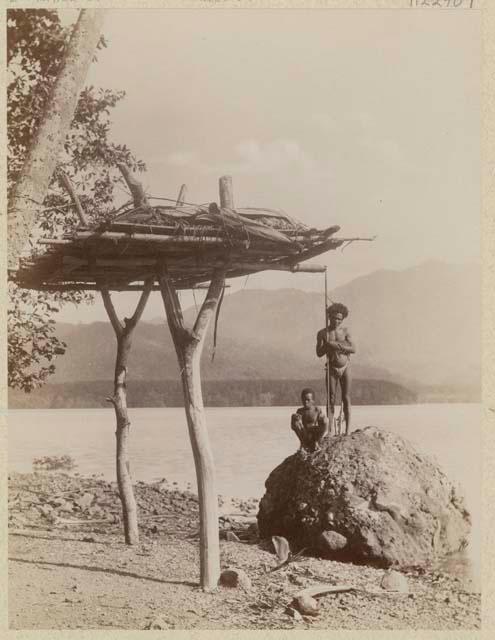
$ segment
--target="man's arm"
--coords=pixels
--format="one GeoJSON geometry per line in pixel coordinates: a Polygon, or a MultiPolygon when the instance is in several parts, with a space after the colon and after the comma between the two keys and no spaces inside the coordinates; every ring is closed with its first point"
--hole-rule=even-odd
{"type": "Polygon", "coordinates": [[[316,353],[318,357],[321,357],[328,354],[329,356],[331,351],[341,351],[341,343],[335,341],[327,340],[326,334],[326,330],[323,329],[318,332],[317,336],[316,353]]]}
{"type": "Polygon", "coordinates": [[[353,341],[349,332],[346,330],[345,344],[341,343],[340,344],[340,349],[343,353],[350,354],[354,354],[356,351],[355,343],[353,341]]]}
{"type": "Polygon", "coordinates": [[[327,354],[327,348],[326,331],[327,330],[323,329],[317,332],[317,336],[316,353],[319,358],[327,354]]]}

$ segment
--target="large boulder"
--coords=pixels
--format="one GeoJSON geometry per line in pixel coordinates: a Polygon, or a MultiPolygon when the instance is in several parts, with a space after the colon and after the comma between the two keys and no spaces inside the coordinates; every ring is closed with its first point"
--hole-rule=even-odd
{"type": "Polygon", "coordinates": [[[261,538],[276,535],[284,536],[291,542],[292,550],[308,547],[325,557],[362,562],[384,566],[403,566],[424,564],[438,556],[464,548],[470,528],[470,516],[459,493],[434,461],[415,450],[412,445],[396,434],[374,427],[353,431],[350,435],[330,437],[323,441],[321,450],[311,453],[300,451],[288,458],[272,471],[265,484],[266,492],[260,503],[258,525],[261,538]]]}

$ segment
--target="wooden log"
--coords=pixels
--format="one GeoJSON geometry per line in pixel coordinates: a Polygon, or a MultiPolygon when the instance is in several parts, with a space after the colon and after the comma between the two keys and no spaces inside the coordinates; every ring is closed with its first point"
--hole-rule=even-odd
{"type": "Polygon", "coordinates": [[[176,236],[164,236],[157,234],[147,234],[143,233],[135,234],[130,234],[122,232],[112,232],[106,231],[99,233],[88,231],[81,231],[73,233],[73,240],[107,240],[131,240],[137,242],[150,242],[168,244],[180,244],[184,243],[191,244],[225,244],[225,237],[212,237],[176,236]]]}
{"type": "Polygon", "coordinates": [[[59,169],[57,173],[58,173],[59,182],[61,183],[62,187],[66,189],[70,196],[75,206],[81,224],[87,227],[89,225],[89,221],[84,211],[80,201],[70,180],[63,170],[59,169]]]}
{"type": "Polygon", "coordinates": [[[114,378],[114,395],[106,399],[113,404],[116,418],[116,462],[117,480],[122,507],[126,545],[138,544],[139,540],[137,508],[132,485],[131,473],[128,446],[130,433],[130,423],[127,411],[127,403],[126,380],[128,368],[128,360],[132,342],[132,333],[142,314],[146,305],[153,283],[150,278],[145,284],[133,316],[122,323],[118,318],[107,287],[102,284],[101,291],[102,299],[117,339],[117,351],[114,378]]]}
{"type": "MultiPolygon", "coordinates": [[[[53,283],[41,283],[36,282],[26,283],[22,283],[23,288],[44,291],[58,292],[59,291],[101,291],[101,285],[94,283],[53,283]]],[[[110,284],[107,285],[107,290],[115,292],[140,292],[144,289],[142,284],[110,284]]],[[[208,290],[209,284],[200,284],[181,283],[174,285],[177,290],[208,290]]],[[[161,291],[160,285],[153,285],[150,291],[161,291]]],[[[228,284],[225,288],[229,288],[228,284]]]]}
{"type": "MultiPolygon", "coordinates": [[[[187,272],[204,271],[209,273],[218,268],[251,270],[254,271],[273,270],[297,272],[306,272],[317,273],[325,271],[325,267],[317,264],[286,264],[282,262],[251,262],[239,262],[231,260],[228,263],[223,259],[222,261],[197,261],[196,264],[186,264],[183,262],[178,265],[171,263],[169,267],[169,273],[180,272],[187,272]]],[[[124,258],[96,258],[95,266],[118,266],[125,267],[148,266],[156,266],[158,261],[157,257],[145,258],[124,258]]],[[[78,261],[72,262],[72,259],[66,263],[72,268],[89,263],[87,261],[76,259],[78,261]]]]}

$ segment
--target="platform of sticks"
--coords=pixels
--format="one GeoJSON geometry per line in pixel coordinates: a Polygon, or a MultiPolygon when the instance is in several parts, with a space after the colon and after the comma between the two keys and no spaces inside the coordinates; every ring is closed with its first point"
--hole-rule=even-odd
{"type": "Polygon", "coordinates": [[[217,269],[225,270],[225,278],[231,278],[268,270],[323,272],[325,267],[308,264],[307,260],[361,238],[340,238],[335,235],[341,228],[335,225],[321,230],[311,228],[279,211],[255,208],[234,208],[232,203],[222,197],[222,178],[220,182],[220,204],[196,205],[185,203],[180,193],[176,203],[165,206],[152,206],[150,197],[135,192],[140,185],[127,173],[128,186],[134,190],[134,204],[103,223],[89,225],[74,193],[73,202],[80,215],[80,224],[72,231],[57,238],[45,238],[39,241],[41,248],[34,255],[21,260],[15,279],[21,287],[47,291],[98,290],[103,284],[108,290],[121,291],[142,290],[143,282],[165,267],[178,290],[200,287],[211,279],[211,274],[217,269]]]}

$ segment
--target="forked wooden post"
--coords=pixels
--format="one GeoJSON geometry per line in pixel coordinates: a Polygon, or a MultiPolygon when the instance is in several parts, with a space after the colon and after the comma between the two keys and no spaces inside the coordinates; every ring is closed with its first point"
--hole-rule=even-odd
{"type": "Polygon", "coordinates": [[[225,273],[222,269],[213,273],[206,297],[197,316],[193,329],[189,330],[184,325],[182,311],[175,287],[165,267],[160,274],[160,285],[167,318],[180,366],[186,416],[193,453],[197,478],[200,518],[200,584],[203,589],[208,590],[216,588],[220,573],[220,562],[218,516],[218,498],[217,494],[214,462],[208,435],[203,402],[200,372],[200,361],[206,332],[217,305],[225,280],[225,273]]]}
{"type": "MultiPolygon", "coordinates": [[[[198,314],[192,331],[185,327],[180,303],[175,286],[164,263],[159,276],[161,292],[167,319],[180,367],[186,416],[195,465],[198,489],[200,520],[200,586],[207,591],[217,587],[220,571],[220,560],[218,514],[218,499],[214,461],[207,430],[201,386],[200,361],[207,329],[217,306],[225,283],[225,268],[218,268],[213,271],[207,294],[198,314]]],[[[231,177],[222,177],[219,182],[221,207],[233,208],[231,177]]]]}
{"type": "Polygon", "coordinates": [[[139,540],[137,510],[132,484],[128,447],[130,432],[130,423],[127,411],[127,399],[126,384],[128,357],[130,352],[133,332],[143,312],[149,297],[153,284],[153,279],[148,279],[145,284],[135,311],[131,318],[125,318],[123,323],[118,319],[107,285],[102,285],[101,293],[105,307],[115,333],[117,341],[117,352],[114,377],[114,395],[106,399],[114,405],[116,420],[116,466],[117,480],[122,507],[124,526],[125,542],[129,545],[137,544],[139,540]]]}

